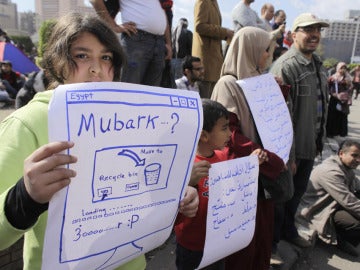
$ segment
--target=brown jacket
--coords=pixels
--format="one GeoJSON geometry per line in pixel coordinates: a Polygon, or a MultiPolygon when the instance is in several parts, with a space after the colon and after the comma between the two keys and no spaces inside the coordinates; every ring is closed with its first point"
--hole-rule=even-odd
{"type": "Polygon", "coordinates": [[[197,0],[195,4],[194,13],[194,29],[192,51],[192,55],[198,57],[202,60],[205,70],[205,74],[204,81],[216,82],[220,76],[220,72],[223,62],[222,45],[221,41],[226,39],[226,28],[221,27],[221,14],[216,0],[197,0]]]}

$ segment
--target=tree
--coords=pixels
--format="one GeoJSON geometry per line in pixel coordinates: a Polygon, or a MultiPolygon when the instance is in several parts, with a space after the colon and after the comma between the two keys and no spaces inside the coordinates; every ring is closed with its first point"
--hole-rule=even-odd
{"type": "Polygon", "coordinates": [[[335,66],[339,61],[338,59],[334,58],[328,58],[324,60],[323,63],[324,67],[327,69],[329,69],[335,66]]]}
{"type": "Polygon", "coordinates": [[[42,59],[47,43],[48,40],[52,32],[52,30],[56,22],[55,20],[45,20],[41,25],[39,31],[39,35],[38,52],[38,56],[36,61],[38,66],[41,66],[42,59]]]}
{"type": "Polygon", "coordinates": [[[22,49],[24,53],[29,54],[30,54],[34,45],[32,41],[29,36],[10,36],[11,40],[16,44],[17,44],[18,47],[22,49]]]}

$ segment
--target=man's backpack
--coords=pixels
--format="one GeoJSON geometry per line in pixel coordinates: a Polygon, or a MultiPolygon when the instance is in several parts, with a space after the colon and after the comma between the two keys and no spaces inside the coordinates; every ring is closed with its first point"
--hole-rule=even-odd
{"type": "Polygon", "coordinates": [[[115,18],[118,13],[120,9],[119,2],[119,0],[103,0],[106,7],[109,13],[112,18],[115,18]]]}

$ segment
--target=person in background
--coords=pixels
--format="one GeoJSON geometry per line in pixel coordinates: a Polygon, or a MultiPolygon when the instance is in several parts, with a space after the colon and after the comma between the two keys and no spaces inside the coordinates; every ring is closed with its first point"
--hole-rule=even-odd
{"type": "Polygon", "coordinates": [[[10,99],[15,99],[17,94],[20,89],[24,84],[26,80],[26,77],[22,74],[13,70],[11,61],[6,60],[1,62],[0,79],[0,89],[5,90],[9,95],[10,99]]]}
{"type": "MultiPolygon", "coordinates": [[[[23,257],[24,269],[41,269],[43,244],[46,227],[48,203],[54,194],[70,184],[72,178],[76,175],[76,171],[70,169],[69,165],[77,162],[77,157],[65,153],[75,144],[69,141],[59,141],[48,143],[48,105],[55,90],[48,90],[36,95],[34,99],[25,106],[17,110],[5,119],[0,125],[1,138],[0,143],[0,209],[0,233],[1,237],[0,250],[7,248],[24,236],[24,242],[23,257]]],[[[90,15],[83,16],[77,13],[70,13],[59,19],[54,27],[43,57],[43,67],[48,73],[49,87],[54,88],[63,84],[105,81],[119,81],[122,64],[126,59],[116,34],[99,17],[90,15]]],[[[180,202],[179,211],[186,215],[195,216],[198,205],[197,191],[188,186],[184,199],[180,202]]],[[[146,266],[145,256],[141,255],[116,269],[144,270],[146,266]]]]}
{"type": "Polygon", "coordinates": [[[345,62],[339,62],[336,67],[336,73],[329,77],[328,81],[329,85],[329,90],[330,98],[328,106],[328,115],[326,125],[326,131],[327,137],[331,138],[335,136],[339,136],[343,137],[347,136],[348,132],[348,115],[350,112],[350,106],[352,103],[352,78],[349,73],[345,62]]]}
{"type": "MultiPolygon", "coordinates": [[[[241,87],[237,84],[237,80],[244,79],[261,75],[267,67],[268,58],[270,57],[269,48],[274,43],[271,33],[257,27],[244,27],[235,34],[231,43],[222,68],[221,77],[214,89],[211,99],[219,102],[231,112],[230,117],[230,127],[233,133],[231,142],[234,145],[229,145],[229,149],[235,149],[235,153],[234,157],[241,157],[241,150],[244,146],[239,136],[245,136],[255,143],[261,146],[261,141],[247,101],[241,87]]],[[[274,202],[270,199],[266,199],[264,190],[260,181],[258,181],[258,195],[254,236],[249,245],[243,249],[231,255],[226,258],[226,269],[268,270],[270,266],[271,248],[273,232],[274,212],[274,202]]],[[[260,167],[260,173],[271,179],[276,179],[285,168],[284,162],[275,154],[268,152],[269,161],[263,164],[263,168],[260,167]]]]}
{"type": "Polygon", "coordinates": [[[350,71],[350,75],[353,76],[353,81],[352,79],[353,86],[353,90],[355,90],[355,98],[356,100],[358,96],[360,91],[360,65],[358,65],[350,71]]]}
{"type": "Polygon", "coordinates": [[[3,42],[12,43],[12,41],[9,37],[6,32],[4,32],[0,27],[0,42],[3,42]]]}
{"type": "Polygon", "coordinates": [[[159,0],[119,0],[121,14],[122,24],[117,24],[115,18],[111,17],[105,5],[103,0],[90,0],[91,3],[99,16],[105,20],[116,33],[121,33],[121,43],[127,57],[127,63],[122,72],[121,81],[125,82],[155,86],[160,86],[166,58],[170,60],[172,55],[170,29],[165,10],[163,9],[159,0]]]}
{"type": "Polygon", "coordinates": [[[281,37],[277,38],[277,40],[276,41],[279,47],[283,47],[284,34],[285,30],[286,22],[286,15],[284,11],[280,9],[281,10],[277,10],[274,15],[274,22],[272,25],[272,29],[275,30],[279,28],[281,29],[281,37]]]}
{"type": "Polygon", "coordinates": [[[275,10],[273,5],[269,3],[266,3],[262,6],[261,11],[261,18],[264,23],[264,24],[266,27],[265,31],[266,30],[270,32],[273,28],[272,29],[271,21],[274,17],[274,14],[275,10]]]}
{"type": "MultiPolygon", "coordinates": [[[[325,127],[327,112],[328,91],[327,90],[327,73],[315,51],[319,45],[321,36],[321,31],[322,27],[329,27],[328,23],[309,13],[304,13],[296,17],[292,26],[292,36],[294,40],[294,45],[274,63],[270,70],[275,76],[279,76],[282,80],[284,84],[292,86],[287,101],[293,125],[294,135],[292,150],[289,157],[290,167],[293,174],[294,194],[292,198],[279,207],[284,211],[279,211],[275,222],[275,226],[283,235],[274,235],[274,239],[284,238],[291,243],[301,247],[308,247],[312,244],[300,237],[294,223],[295,213],[301,198],[305,191],[311,171],[313,167],[315,157],[322,152],[324,137],[325,139],[325,127]]],[[[273,246],[273,252],[276,252],[276,242],[273,246]]]]}
{"type": "Polygon", "coordinates": [[[183,77],[180,78],[175,81],[177,86],[177,89],[184,89],[199,92],[198,82],[203,80],[204,76],[204,68],[201,62],[201,59],[197,57],[190,56],[186,56],[183,62],[182,68],[183,70],[183,77]]]}
{"type": "Polygon", "coordinates": [[[246,26],[252,26],[261,28],[265,30],[267,30],[266,26],[262,20],[258,15],[250,6],[255,0],[242,0],[233,8],[232,13],[232,18],[235,32],[246,26]]]}
{"type": "Polygon", "coordinates": [[[193,34],[188,28],[188,22],[186,18],[181,18],[178,24],[175,28],[172,33],[173,57],[171,62],[175,80],[181,78],[183,73],[182,64],[186,56],[191,56],[192,52],[192,48],[193,34]]]}
{"type": "Polygon", "coordinates": [[[192,55],[200,58],[204,66],[204,81],[199,82],[200,96],[203,98],[208,98],[210,97],[214,87],[220,76],[220,72],[223,62],[222,45],[221,41],[225,40],[229,43],[233,35],[233,31],[229,29],[221,27],[221,14],[218,5],[217,0],[196,0],[194,10],[194,31],[193,38],[192,55]]]}
{"type": "Polygon", "coordinates": [[[282,46],[288,49],[290,49],[290,48],[293,44],[294,41],[292,37],[292,32],[289,30],[285,33],[282,46]]]}
{"type": "Polygon", "coordinates": [[[288,49],[284,47],[276,47],[274,50],[273,54],[273,58],[272,59],[273,63],[282,55],[288,51],[288,49]]]}
{"type": "Polygon", "coordinates": [[[340,145],[337,155],[330,156],[319,165],[315,167],[311,174],[307,189],[302,198],[296,213],[296,223],[304,238],[311,240],[317,236],[326,243],[335,245],[341,250],[353,256],[360,256],[355,247],[360,243],[360,182],[356,177],[354,171],[360,163],[360,143],[352,140],[345,140],[340,145]]]}
{"type": "Polygon", "coordinates": [[[33,98],[36,93],[41,92],[46,90],[49,84],[49,82],[46,76],[45,77],[45,72],[44,70],[40,70],[32,73],[28,76],[28,80],[26,81],[24,85],[19,91],[16,96],[15,103],[15,108],[18,109],[24,106],[33,98]]]}
{"type": "MultiPolygon", "coordinates": [[[[172,68],[171,57],[170,55],[170,57],[166,57],[165,62],[165,66],[162,73],[162,76],[160,84],[161,87],[170,88],[176,88],[175,81],[174,73],[172,68]]],[[[172,39],[172,32],[171,34],[173,15],[173,8],[172,10],[173,5],[173,1],[171,0],[159,0],[163,9],[164,10],[166,15],[169,28],[170,42],[172,39]]]]}

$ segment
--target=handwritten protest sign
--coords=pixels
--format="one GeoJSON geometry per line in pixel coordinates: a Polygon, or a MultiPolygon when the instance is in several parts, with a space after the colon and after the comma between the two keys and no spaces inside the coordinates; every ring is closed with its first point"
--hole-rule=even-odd
{"type": "Polygon", "coordinates": [[[257,156],[247,156],[249,157],[240,158],[213,164],[210,169],[208,182],[209,188],[209,195],[206,234],[206,239],[203,257],[199,267],[202,268],[227,256],[247,246],[250,242],[253,236],[255,228],[258,182],[257,182],[259,170],[258,160],[257,156]]]}
{"type": "Polygon", "coordinates": [[[70,167],[78,172],[69,187],[57,193],[50,202],[43,258],[43,269],[112,269],[162,244],[170,234],[177,212],[179,202],[182,198],[189,179],[202,124],[202,115],[201,102],[198,94],[191,91],[181,91],[130,84],[109,82],[66,85],[56,88],[49,110],[49,141],[68,140],[73,141],[76,145],[68,152],[78,157],[78,162],[70,167]]]}
{"type": "Polygon", "coordinates": [[[264,148],[273,152],[283,159],[285,163],[288,161],[293,138],[293,130],[290,115],[282,93],[272,74],[267,74],[236,81],[242,88],[248,103],[264,148]]]}

